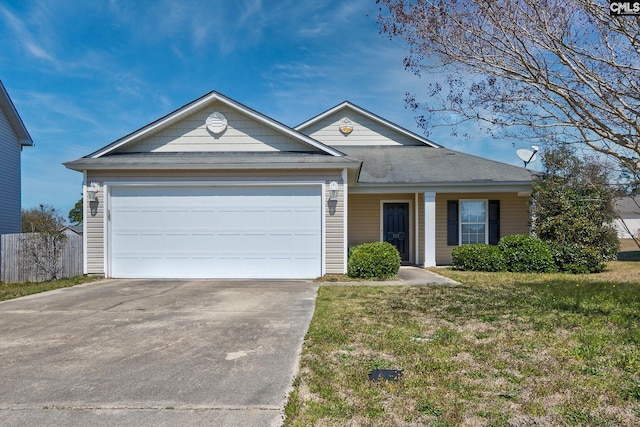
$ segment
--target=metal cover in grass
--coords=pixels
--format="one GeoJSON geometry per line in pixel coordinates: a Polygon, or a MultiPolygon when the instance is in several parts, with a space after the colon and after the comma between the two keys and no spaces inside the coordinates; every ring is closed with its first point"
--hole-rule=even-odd
{"type": "Polygon", "coordinates": [[[396,381],[402,376],[403,370],[389,369],[375,369],[370,371],[368,375],[370,381],[377,382],[382,379],[389,381],[396,381]]]}

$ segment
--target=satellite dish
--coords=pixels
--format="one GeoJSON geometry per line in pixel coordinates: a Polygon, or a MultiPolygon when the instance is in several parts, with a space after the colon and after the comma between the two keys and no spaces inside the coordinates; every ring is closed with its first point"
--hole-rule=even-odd
{"type": "Polygon", "coordinates": [[[539,147],[535,146],[531,146],[532,150],[526,149],[518,149],[516,152],[517,156],[524,162],[524,167],[526,168],[529,163],[534,161],[538,158],[536,154],[539,148],[539,147]]]}

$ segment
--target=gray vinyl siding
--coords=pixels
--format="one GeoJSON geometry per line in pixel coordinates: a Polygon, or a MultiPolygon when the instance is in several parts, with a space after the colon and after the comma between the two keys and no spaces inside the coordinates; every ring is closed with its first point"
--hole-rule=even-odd
{"type": "Polygon", "coordinates": [[[104,182],[153,182],[172,183],[206,181],[257,182],[301,182],[310,181],[326,183],[326,192],[323,202],[325,206],[325,273],[343,273],[345,268],[344,263],[344,238],[343,234],[344,224],[344,194],[341,171],[329,171],[325,170],[300,172],[283,170],[268,172],[229,171],[220,172],[204,171],[155,171],[146,172],[126,171],[104,172],[88,172],[88,182],[98,182],[101,190],[98,194],[98,203],[88,203],[85,219],[87,226],[87,274],[105,274],[104,264],[105,246],[105,232],[104,192],[102,186],[104,182]],[[327,201],[329,196],[329,184],[332,180],[339,183],[339,201],[333,206],[327,201]]]}
{"type": "Polygon", "coordinates": [[[218,102],[206,106],[176,123],[172,124],[147,138],[120,150],[120,152],[234,152],[307,151],[315,151],[315,149],[275,130],[218,102]],[[222,113],[228,121],[227,129],[219,135],[214,135],[207,130],[205,123],[208,116],[216,111],[222,113]]]}
{"type": "Polygon", "coordinates": [[[323,201],[325,205],[325,248],[326,252],[325,265],[326,274],[341,274],[345,272],[344,257],[344,222],[345,218],[344,205],[344,187],[341,175],[336,175],[332,177],[325,176],[325,193],[323,201]],[[338,199],[336,202],[328,201],[330,194],[329,182],[334,181],[339,183],[338,199]]]}
{"type": "Polygon", "coordinates": [[[329,146],[346,146],[351,145],[355,146],[372,145],[424,145],[418,141],[351,110],[345,109],[328,116],[321,120],[301,130],[301,132],[329,146]],[[340,132],[339,127],[344,118],[348,118],[351,122],[353,126],[353,130],[348,136],[340,132]]]}
{"type": "MultiPolygon", "coordinates": [[[[104,229],[105,225],[104,220],[104,214],[105,198],[104,191],[100,191],[97,196],[97,201],[85,203],[87,210],[83,215],[83,219],[86,224],[86,248],[85,246],[87,265],[87,274],[105,274],[104,263],[104,252],[105,248],[104,229]]],[[[96,178],[91,177],[91,181],[96,178]]]]}
{"type": "Polygon", "coordinates": [[[21,174],[20,157],[21,147],[19,139],[8,120],[6,113],[0,108],[0,157],[2,164],[0,168],[0,234],[21,233],[21,174]]]}

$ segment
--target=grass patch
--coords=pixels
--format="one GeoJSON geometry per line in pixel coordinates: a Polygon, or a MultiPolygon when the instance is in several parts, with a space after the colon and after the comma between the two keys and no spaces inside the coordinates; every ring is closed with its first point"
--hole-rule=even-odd
{"type": "Polygon", "coordinates": [[[75,277],[42,282],[29,282],[17,284],[15,283],[0,283],[0,301],[8,300],[24,296],[52,290],[69,287],[98,280],[103,277],[98,276],[77,276],[75,277]]]}
{"type": "Polygon", "coordinates": [[[613,262],[604,273],[589,275],[495,273],[464,272],[442,269],[436,271],[459,282],[459,286],[443,285],[423,287],[322,286],[319,291],[315,313],[303,347],[300,370],[287,406],[285,426],[329,425],[417,425],[443,426],[466,425],[582,425],[627,426],[640,425],[640,262],[613,262]],[[367,373],[372,369],[403,369],[403,376],[397,381],[369,382],[367,373]]]}

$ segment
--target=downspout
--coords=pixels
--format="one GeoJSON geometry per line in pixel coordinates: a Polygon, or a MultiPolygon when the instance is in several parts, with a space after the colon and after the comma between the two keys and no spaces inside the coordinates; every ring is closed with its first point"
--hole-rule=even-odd
{"type": "Polygon", "coordinates": [[[348,237],[348,174],[346,168],[342,170],[343,192],[343,274],[347,274],[348,237]]]}
{"type": "Polygon", "coordinates": [[[419,265],[419,248],[420,244],[419,239],[419,205],[418,207],[419,200],[419,196],[417,192],[414,195],[414,220],[415,228],[414,226],[415,232],[414,240],[415,256],[414,265],[419,265]]]}

